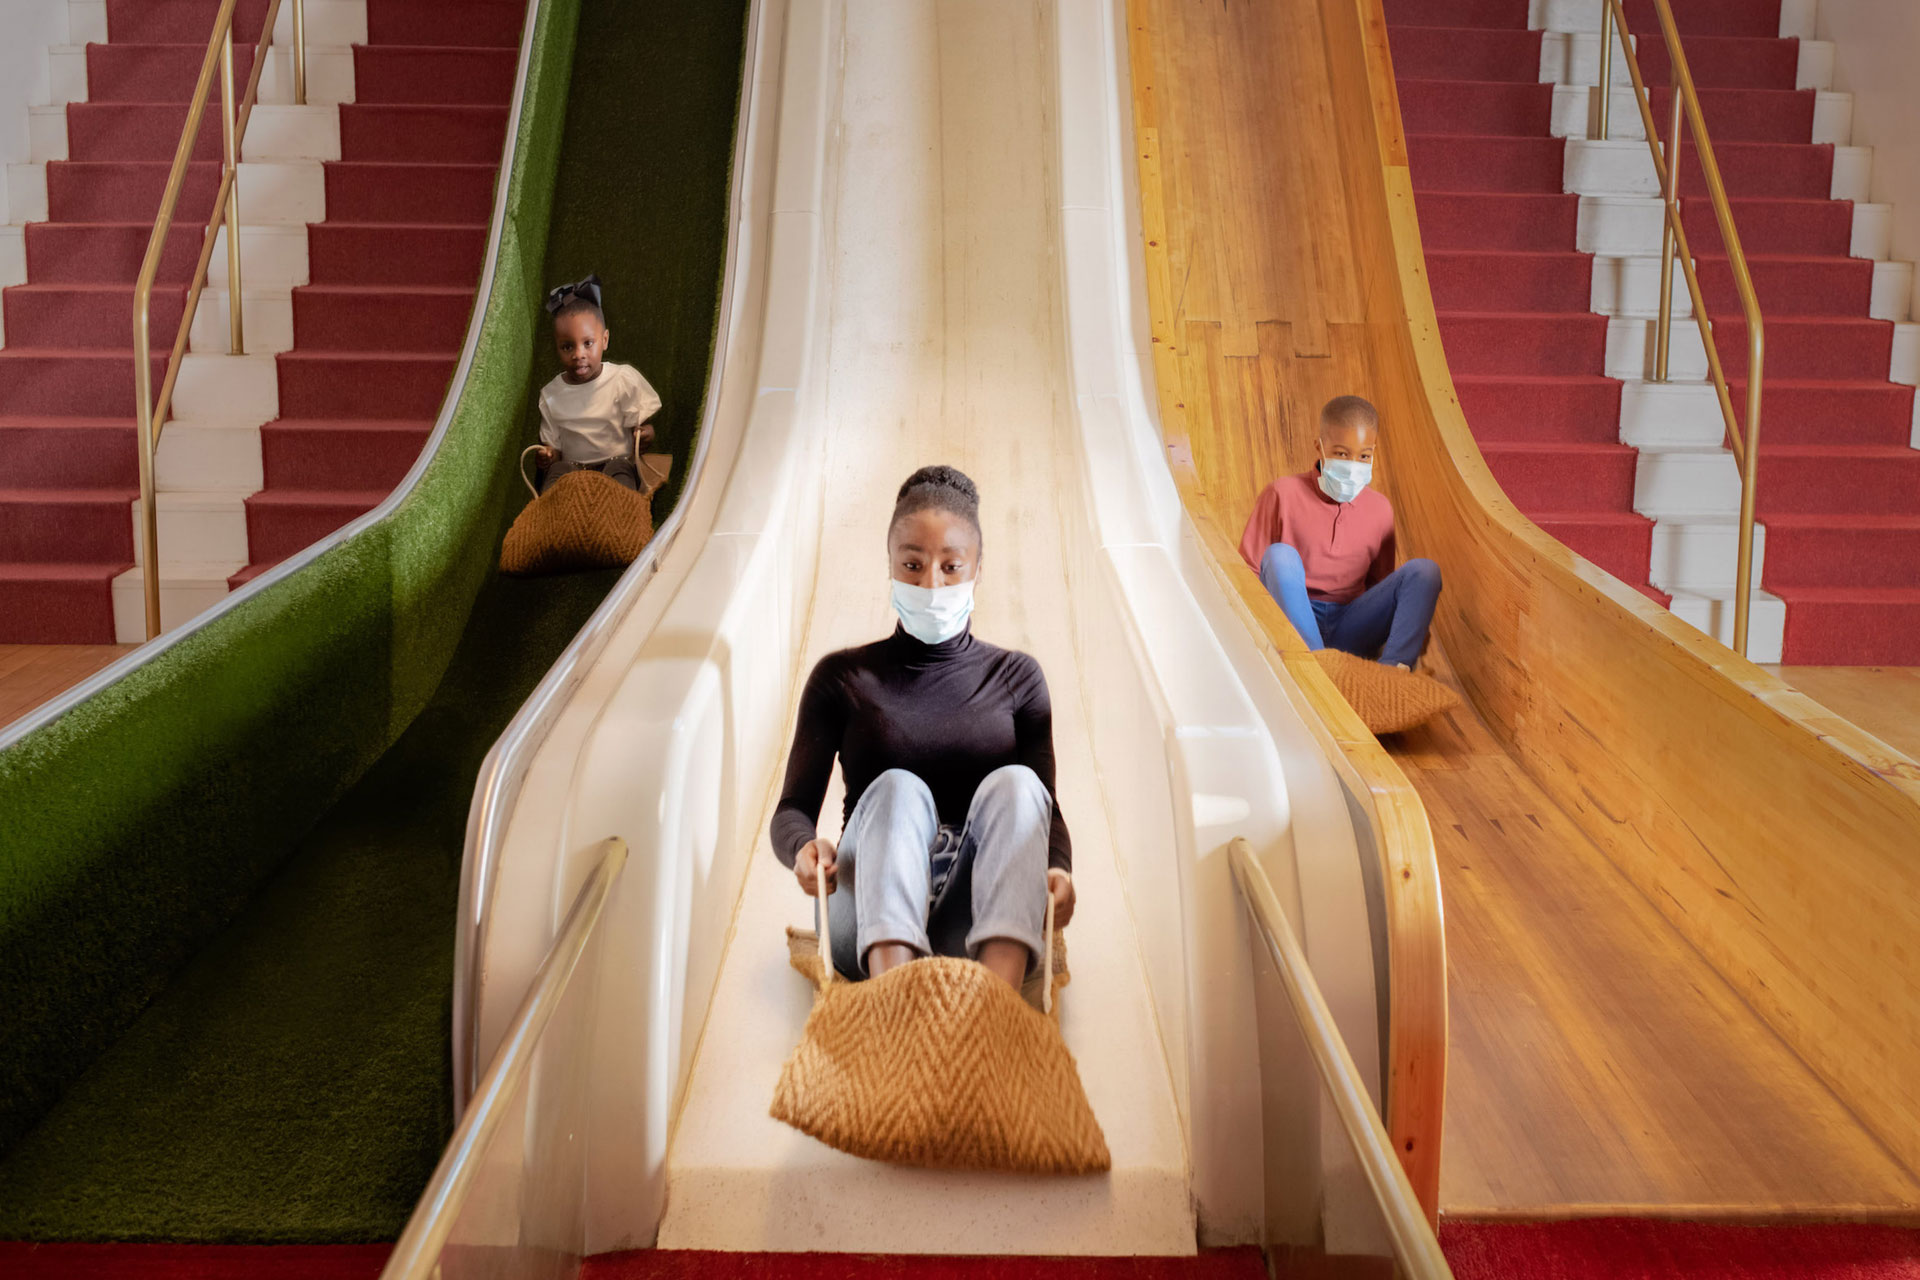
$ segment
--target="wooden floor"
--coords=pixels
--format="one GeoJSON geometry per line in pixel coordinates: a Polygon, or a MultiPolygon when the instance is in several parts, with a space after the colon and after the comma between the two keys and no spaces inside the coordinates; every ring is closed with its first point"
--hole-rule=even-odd
{"type": "Polygon", "coordinates": [[[137,646],[131,645],[0,645],[0,726],[6,725],[49,699],[108,665],[137,646]]]}
{"type": "Polygon", "coordinates": [[[1451,1065],[1442,1169],[1442,1207],[1457,1216],[1644,1206],[1663,1212],[1814,1214],[1848,1209],[1895,1214],[1920,1205],[1920,1183],[1859,1125],[1831,1093],[1500,748],[1470,706],[1388,742],[1427,802],[1446,896],[1451,1014],[1451,1065]]]}
{"type": "MultiPolygon", "coordinates": [[[[1920,1207],[1920,1181],[1889,1154],[1505,752],[1469,706],[1391,746],[1428,806],[1445,896],[1452,1027],[1441,1179],[1441,1209],[1453,1214],[1530,1215],[1611,1211],[1745,1215],[1866,1212],[1900,1215],[1920,1207]]],[[[1195,5],[1186,0],[1132,0],[1133,78],[1159,410],[1175,461],[1190,448],[1200,501],[1217,523],[1236,533],[1267,478],[1311,464],[1317,406],[1335,393],[1368,394],[1373,359],[1367,301],[1348,264],[1358,256],[1341,178],[1326,162],[1333,93],[1316,6],[1292,1],[1195,5]]],[[[1846,677],[1806,691],[1900,745],[1847,700],[1846,677]]],[[[1861,701],[1892,703],[1877,690],[1861,701]]]]}
{"type": "Polygon", "coordinates": [[[1920,759],[1920,667],[1808,667],[1780,666],[1767,668],[1789,684],[1909,757],[1920,759]]]}

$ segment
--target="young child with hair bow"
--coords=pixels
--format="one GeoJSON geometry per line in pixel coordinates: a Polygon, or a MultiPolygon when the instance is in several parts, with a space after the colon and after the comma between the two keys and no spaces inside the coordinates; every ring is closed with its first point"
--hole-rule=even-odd
{"type": "Polygon", "coordinates": [[[611,338],[603,315],[601,282],[595,274],[576,283],[557,286],[547,294],[545,307],[552,317],[556,346],[563,368],[540,392],[540,489],[573,470],[595,470],[629,489],[639,490],[638,456],[654,442],[654,430],[649,420],[662,406],[657,392],[635,368],[603,360],[611,338]]]}

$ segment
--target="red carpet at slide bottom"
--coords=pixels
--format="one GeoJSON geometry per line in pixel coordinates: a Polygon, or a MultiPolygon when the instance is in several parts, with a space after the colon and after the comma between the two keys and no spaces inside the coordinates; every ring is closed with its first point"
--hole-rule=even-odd
{"type": "Polygon", "coordinates": [[[1920,1231],[1850,1222],[1759,1226],[1617,1218],[1534,1223],[1478,1223],[1443,1221],[1439,1236],[1456,1280],[1653,1280],[1679,1276],[1694,1280],[1781,1280],[1788,1277],[1822,1280],[1920,1280],[1920,1231]]]}
{"type": "Polygon", "coordinates": [[[1027,1277],[1046,1277],[1050,1280],[1265,1280],[1266,1270],[1259,1249],[1245,1248],[1203,1252],[1195,1257],[1055,1257],[745,1253],[700,1251],[638,1250],[589,1257],[581,1273],[582,1280],[1022,1280],[1027,1277]]]}

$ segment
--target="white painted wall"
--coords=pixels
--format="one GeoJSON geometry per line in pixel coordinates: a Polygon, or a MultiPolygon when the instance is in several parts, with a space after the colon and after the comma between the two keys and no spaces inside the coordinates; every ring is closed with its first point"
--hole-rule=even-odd
{"type": "Polygon", "coordinates": [[[1914,52],[1920,49],[1920,6],[1909,0],[1819,0],[1817,35],[1835,44],[1834,89],[1855,94],[1852,143],[1874,148],[1870,199],[1893,206],[1892,257],[1906,261],[1920,260],[1920,77],[1913,75],[1914,52]]]}
{"type": "Polygon", "coordinates": [[[47,47],[69,40],[68,0],[0,0],[0,99],[0,213],[8,209],[4,165],[29,161],[28,106],[49,101],[47,47]]]}

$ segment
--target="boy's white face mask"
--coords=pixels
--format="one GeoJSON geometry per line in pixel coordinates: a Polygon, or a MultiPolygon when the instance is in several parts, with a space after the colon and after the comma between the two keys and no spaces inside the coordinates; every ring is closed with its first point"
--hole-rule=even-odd
{"type": "Polygon", "coordinates": [[[1320,464],[1319,485],[1323,493],[1336,502],[1344,503],[1351,502],[1370,483],[1372,463],[1346,459],[1323,459],[1320,464]]]}
{"type": "Polygon", "coordinates": [[[925,588],[895,580],[891,580],[891,603],[907,633],[923,643],[933,645],[949,640],[960,634],[967,626],[974,605],[974,581],[933,588],[925,588]]]}

